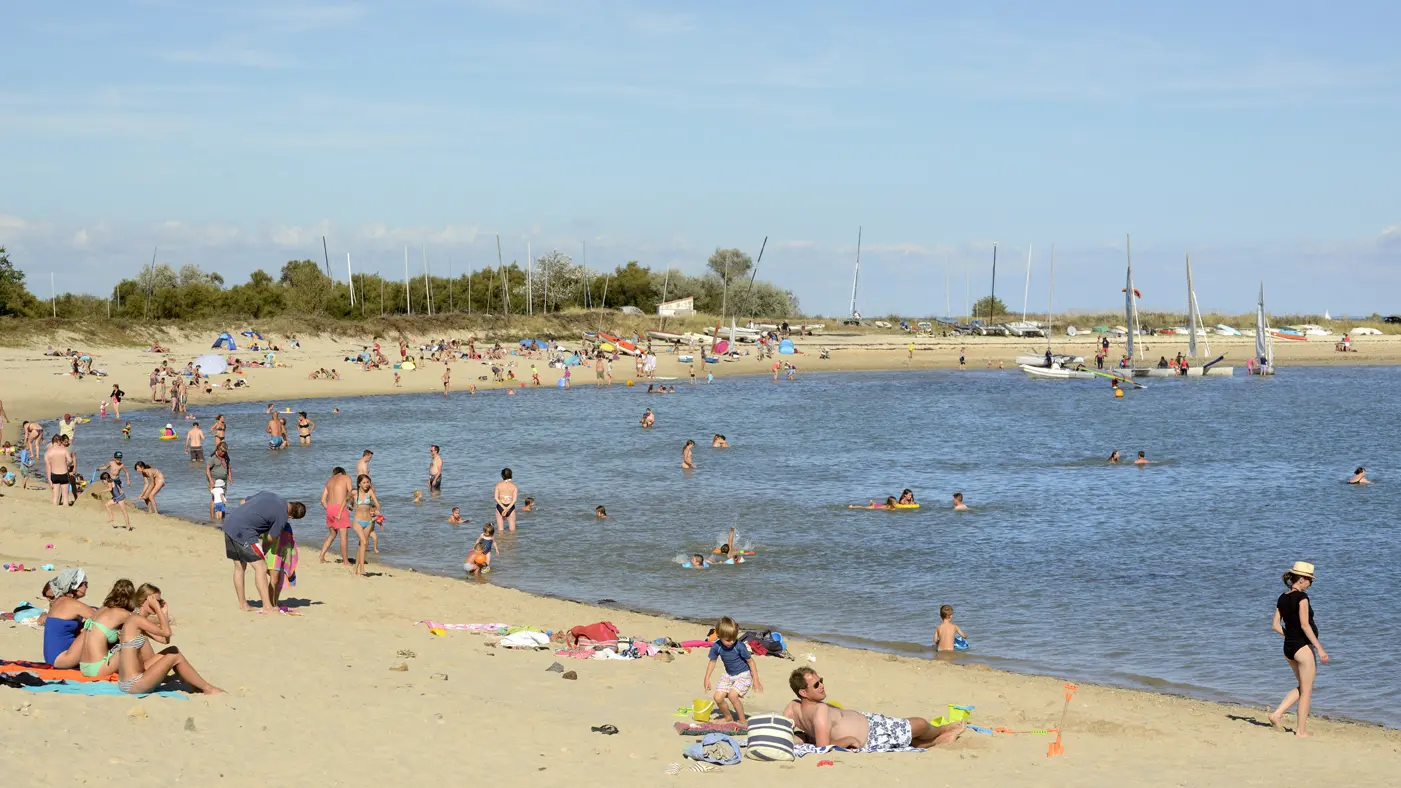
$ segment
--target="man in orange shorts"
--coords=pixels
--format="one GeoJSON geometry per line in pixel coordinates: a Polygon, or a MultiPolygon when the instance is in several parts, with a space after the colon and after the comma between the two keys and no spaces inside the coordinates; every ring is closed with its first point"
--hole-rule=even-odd
{"type": "Polygon", "coordinates": [[[348,564],[348,542],[346,534],[350,524],[350,503],[353,493],[353,484],[343,468],[338,466],[333,469],[331,477],[325,484],[321,498],[321,503],[326,512],[325,520],[328,534],[319,553],[319,562],[324,564],[326,554],[335,539],[339,536],[342,564],[348,564]]]}

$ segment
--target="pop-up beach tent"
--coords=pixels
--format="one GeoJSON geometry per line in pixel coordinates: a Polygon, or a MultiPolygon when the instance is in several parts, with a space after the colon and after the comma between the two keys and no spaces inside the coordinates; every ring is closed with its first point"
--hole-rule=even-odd
{"type": "Polygon", "coordinates": [[[217,354],[208,354],[195,359],[194,364],[199,367],[201,374],[212,375],[223,374],[227,369],[227,362],[223,357],[217,354]]]}
{"type": "Polygon", "coordinates": [[[237,349],[234,339],[229,333],[225,332],[220,334],[211,348],[225,348],[230,351],[234,351],[237,349]]]}

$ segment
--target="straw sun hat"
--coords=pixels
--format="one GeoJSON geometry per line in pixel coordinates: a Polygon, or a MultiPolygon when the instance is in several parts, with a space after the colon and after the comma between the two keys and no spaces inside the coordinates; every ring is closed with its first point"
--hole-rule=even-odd
{"type": "Polygon", "coordinates": [[[1296,561],[1291,569],[1288,573],[1296,576],[1305,577],[1312,579],[1314,578],[1315,566],[1311,563],[1300,561],[1296,561]]]}

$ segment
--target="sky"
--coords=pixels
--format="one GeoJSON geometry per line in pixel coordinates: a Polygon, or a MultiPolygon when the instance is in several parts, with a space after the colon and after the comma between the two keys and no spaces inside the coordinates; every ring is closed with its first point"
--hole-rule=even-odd
{"type": "Polygon", "coordinates": [[[404,248],[419,271],[425,249],[435,273],[495,264],[497,235],[507,262],[558,248],[603,269],[631,260],[697,274],[717,246],[764,253],[758,275],[794,290],[807,314],[847,314],[860,231],[861,275],[856,307],[865,315],[957,315],[992,287],[992,248],[997,243],[997,292],[1012,309],[1047,310],[1054,244],[1056,310],[1121,307],[1127,235],[1144,308],[1185,310],[1184,256],[1189,252],[1202,309],[1251,312],[1262,280],[1272,313],[1401,313],[1401,59],[1394,45],[1401,4],[1365,0],[1349,3],[1016,3],[556,0],[201,0],[112,0],[8,5],[0,98],[0,243],[42,296],[52,273],[57,289],[101,294],[151,261],[199,265],[235,282],[293,259],[322,258],[322,235],[340,277],[347,252],[355,269],[402,275],[404,248]]]}

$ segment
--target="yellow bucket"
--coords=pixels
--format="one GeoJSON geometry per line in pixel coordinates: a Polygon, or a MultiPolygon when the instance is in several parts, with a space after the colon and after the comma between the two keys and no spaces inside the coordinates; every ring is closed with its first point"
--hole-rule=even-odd
{"type": "Polygon", "coordinates": [[[694,699],[692,707],[692,716],[695,721],[700,722],[708,722],[715,707],[714,701],[710,699],[694,699]]]}
{"type": "Polygon", "coordinates": [[[940,716],[935,718],[930,721],[933,726],[937,727],[949,724],[966,721],[971,719],[971,712],[973,707],[966,707],[953,704],[949,704],[947,717],[940,716]]]}

